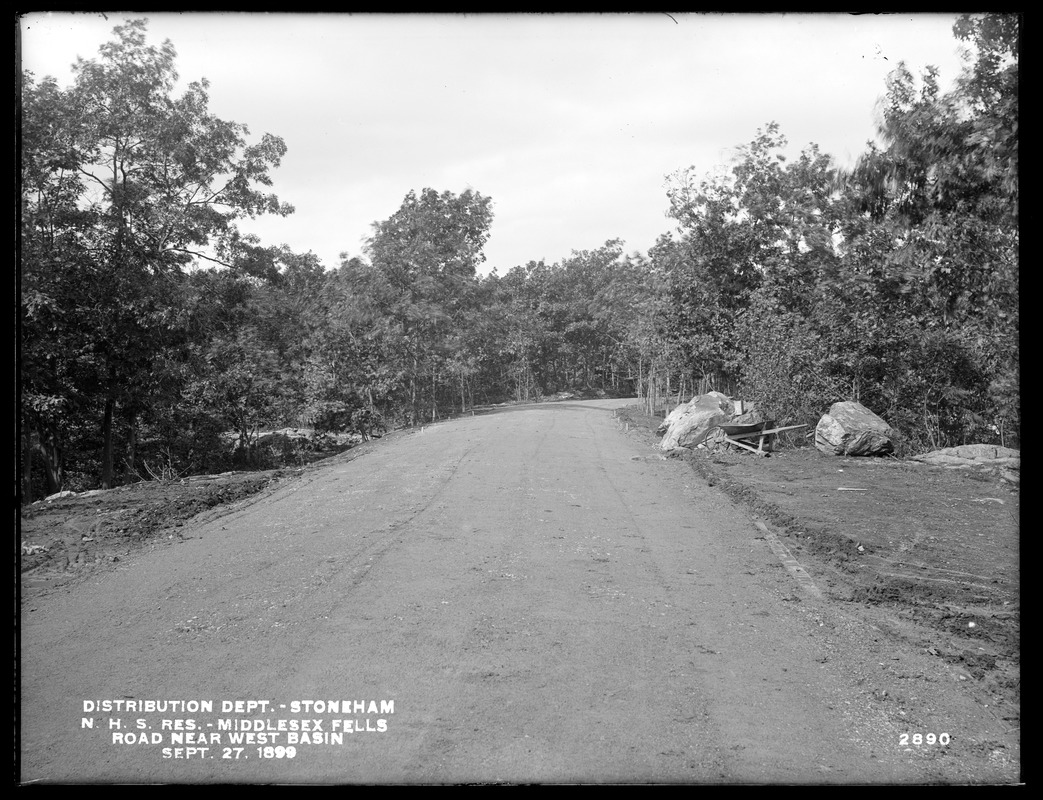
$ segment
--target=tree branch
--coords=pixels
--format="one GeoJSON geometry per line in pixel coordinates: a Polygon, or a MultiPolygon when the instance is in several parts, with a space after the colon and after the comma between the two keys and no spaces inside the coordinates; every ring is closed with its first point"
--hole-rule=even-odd
{"type": "Polygon", "coordinates": [[[223,266],[231,268],[232,264],[210,256],[183,248],[170,248],[169,252],[182,252],[199,258],[204,259],[223,266]]]}

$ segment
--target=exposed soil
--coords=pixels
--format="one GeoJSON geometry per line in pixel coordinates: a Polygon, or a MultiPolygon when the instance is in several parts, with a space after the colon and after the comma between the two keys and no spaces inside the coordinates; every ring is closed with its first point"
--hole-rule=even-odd
{"type": "Polygon", "coordinates": [[[262,472],[234,472],[208,476],[196,476],[174,481],[148,481],[106,490],[94,490],[36,502],[22,511],[20,532],[22,571],[30,587],[72,578],[95,565],[119,561],[137,548],[149,545],[159,538],[176,538],[183,522],[205,512],[234,505],[293,475],[292,471],[275,470],[262,472]]]}
{"type": "MultiPolygon", "coordinates": [[[[373,443],[346,445],[333,440],[325,450],[312,449],[298,466],[256,471],[236,471],[210,475],[188,476],[180,479],[143,481],[107,490],[67,492],[22,507],[19,519],[20,560],[23,596],[31,595],[35,590],[71,584],[103,566],[117,563],[139,549],[154,547],[159,541],[180,539],[180,529],[190,520],[200,522],[233,511],[336,457],[352,459],[373,443]]],[[[294,450],[294,458],[301,459],[301,453],[294,450]]]]}
{"type": "MultiPolygon", "coordinates": [[[[1020,684],[1019,484],[1000,468],[932,466],[908,459],[829,456],[812,447],[789,445],[763,457],[738,449],[694,449],[680,454],[697,473],[770,526],[799,561],[811,570],[830,599],[859,607],[879,628],[952,664],[978,683],[984,695],[1003,705],[1010,725],[1017,726],[1020,684]]],[[[624,423],[652,434],[662,420],[633,405],[619,412],[624,423]]]]}
{"type": "MultiPolygon", "coordinates": [[[[1019,487],[987,469],[954,469],[895,459],[829,457],[810,447],[784,447],[764,458],[740,450],[687,451],[682,455],[699,475],[772,527],[798,559],[811,565],[830,598],[879,609],[878,625],[965,670],[992,694],[1018,708],[1020,698],[1019,487]]],[[[190,477],[174,481],[153,481],[39,501],[22,510],[20,524],[22,592],[69,584],[102,565],[120,561],[134,550],[179,537],[179,529],[191,518],[199,522],[241,507],[264,492],[302,475],[308,467],[190,477]]],[[[620,421],[652,432],[661,419],[644,415],[638,406],[619,411],[620,421]]]]}
{"type": "Polygon", "coordinates": [[[33,504],[21,516],[24,671],[22,759],[29,779],[146,781],[597,781],[1005,783],[1020,770],[1019,487],[989,470],[958,470],[894,460],[827,457],[810,448],[782,448],[764,459],[747,452],[685,452],[689,473],[654,450],[656,419],[614,404],[549,404],[389,436],[310,465],[266,472],[203,476],[62,497],[33,504]],[[67,697],[320,697],[339,688],[397,699],[402,714],[393,735],[340,748],[315,748],[293,762],[164,762],[147,749],[114,748],[79,730],[79,711],[67,712],[67,697]],[[730,499],[787,546],[827,598],[813,601],[801,592],[730,499]],[[945,730],[954,736],[947,748],[911,746],[901,737],[945,730]],[[627,437],[606,429],[597,417],[613,410],[627,437]]]}

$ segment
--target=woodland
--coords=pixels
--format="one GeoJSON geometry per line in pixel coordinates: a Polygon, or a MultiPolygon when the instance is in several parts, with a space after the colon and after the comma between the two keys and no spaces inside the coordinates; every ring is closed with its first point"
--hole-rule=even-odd
{"type": "Polygon", "coordinates": [[[663,234],[647,253],[628,252],[620,239],[549,264],[541,261],[481,274],[493,221],[493,199],[473,190],[415,189],[390,218],[374,223],[364,253],[334,266],[239,231],[238,220],[294,211],[273,192],[273,176],[287,150],[278,135],[251,139],[246,127],[211,115],[205,79],[178,93],[174,44],[150,45],[145,20],[120,25],[94,60],[78,60],[70,86],[25,72],[20,75],[18,334],[18,439],[21,500],[153,479],[272,467],[281,456],[257,445],[260,432],[288,427],[369,436],[506,402],[533,402],[560,396],[640,396],[650,411],[714,388],[769,409],[778,425],[814,424],[833,402],[857,399],[894,427],[900,456],[969,442],[1020,446],[1019,334],[1018,75],[1021,18],[1015,14],[962,16],[952,30],[969,54],[953,89],[943,92],[933,67],[916,77],[900,63],[881,90],[878,137],[846,171],[812,143],[792,158],[781,126],[770,121],[735,148],[732,162],[709,174],[682,167],[668,177],[663,234]]]}

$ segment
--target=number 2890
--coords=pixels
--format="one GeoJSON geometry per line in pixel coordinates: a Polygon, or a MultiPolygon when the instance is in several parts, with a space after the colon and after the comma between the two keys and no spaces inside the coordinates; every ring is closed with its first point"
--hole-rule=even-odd
{"type": "Polygon", "coordinates": [[[933,733],[922,734],[918,733],[911,734],[907,733],[902,733],[899,737],[899,745],[902,746],[914,745],[914,746],[939,744],[944,746],[949,744],[951,740],[950,734],[946,733],[937,734],[933,733]]]}

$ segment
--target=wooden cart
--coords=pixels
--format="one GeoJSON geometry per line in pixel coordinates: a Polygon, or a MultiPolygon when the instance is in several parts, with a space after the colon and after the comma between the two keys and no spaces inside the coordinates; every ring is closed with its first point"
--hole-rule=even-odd
{"type": "Polygon", "coordinates": [[[781,427],[775,427],[775,421],[770,420],[764,422],[746,425],[724,425],[718,426],[724,435],[724,441],[729,445],[733,445],[761,456],[768,456],[770,451],[770,437],[785,431],[794,430],[807,427],[807,424],[781,427]],[[757,439],[757,446],[753,447],[749,442],[753,439],[757,439]]]}

